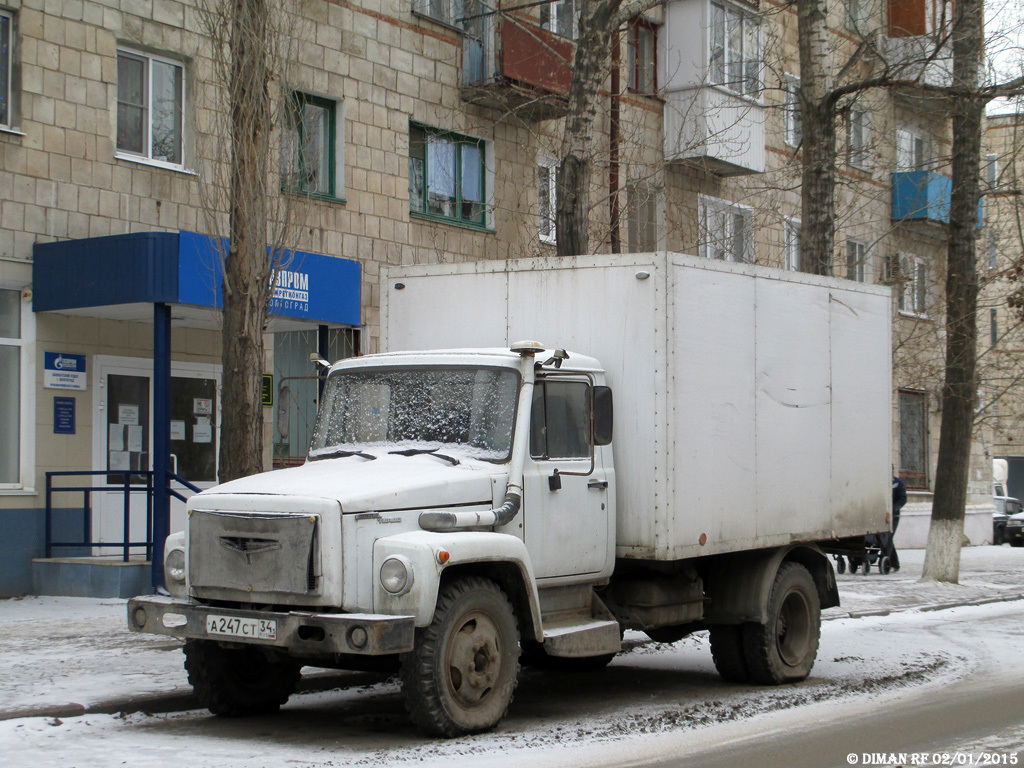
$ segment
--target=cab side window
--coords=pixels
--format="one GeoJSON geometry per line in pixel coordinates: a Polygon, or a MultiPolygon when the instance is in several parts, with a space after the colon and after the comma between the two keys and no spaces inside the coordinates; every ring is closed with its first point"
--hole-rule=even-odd
{"type": "Polygon", "coordinates": [[[542,381],[535,384],[531,421],[531,456],[536,459],[565,459],[590,458],[591,452],[590,407],[590,388],[586,382],[554,381],[542,381]]]}

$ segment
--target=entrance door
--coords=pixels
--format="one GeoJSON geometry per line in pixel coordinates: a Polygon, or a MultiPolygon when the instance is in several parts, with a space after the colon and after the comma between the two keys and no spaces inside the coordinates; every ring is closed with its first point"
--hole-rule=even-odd
{"type": "Polygon", "coordinates": [[[591,473],[590,384],[581,378],[556,380],[549,378],[536,383],[531,418],[531,456],[524,467],[524,536],[536,577],[541,578],[569,577],[600,572],[609,561],[609,518],[612,508],[607,474],[599,458],[591,473]],[[558,478],[553,487],[551,479],[557,470],[558,478]]]}
{"type": "MultiPolygon", "coordinates": [[[[127,475],[129,483],[138,488],[145,484],[145,478],[137,473],[152,470],[152,360],[97,356],[94,365],[93,432],[93,468],[108,473],[95,479],[111,485],[122,485],[127,475]]],[[[219,409],[220,366],[172,363],[171,392],[171,471],[202,488],[212,487],[216,481],[219,409]]],[[[124,493],[110,491],[93,494],[93,540],[110,543],[124,541],[124,493]]],[[[146,494],[141,490],[131,493],[129,507],[130,541],[144,541],[146,537],[146,494]]],[[[170,531],[183,530],[185,517],[184,503],[172,498],[170,531]]],[[[119,554],[119,550],[103,546],[95,554],[119,554]]],[[[144,555],[143,547],[132,548],[132,555],[144,555]]]]}

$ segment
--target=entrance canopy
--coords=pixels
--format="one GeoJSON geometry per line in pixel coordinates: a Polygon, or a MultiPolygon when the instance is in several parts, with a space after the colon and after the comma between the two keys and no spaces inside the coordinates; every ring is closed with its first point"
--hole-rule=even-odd
{"type": "MultiPolygon", "coordinates": [[[[175,325],[218,328],[223,272],[220,250],[211,236],[182,231],[140,233],[35,244],[34,249],[33,280],[33,311],[49,311],[152,323],[153,304],[171,304],[175,325]]],[[[302,251],[286,251],[276,278],[269,310],[274,330],[317,324],[359,326],[361,271],[358,261],[302,251]]]]}

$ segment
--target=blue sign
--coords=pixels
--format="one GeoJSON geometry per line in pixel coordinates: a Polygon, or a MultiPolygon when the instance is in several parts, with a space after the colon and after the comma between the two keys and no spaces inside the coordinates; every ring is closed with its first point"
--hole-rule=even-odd
{"type": "Polygon", "coordinates": [[[86,363],[86,357],[81,355],[53,352],[44,352],[44,387],[49,388],[79,390],[87,390],[86,363]]]}
{"type": "Polygon", "coordinates": [[[54,397],[53,424],[53,430],[54,434],[76,434],[76,399],[73,397],[54,397]]]}
{"type": "MultiPolygon", "coordinates": [[[[279,257],[268,308],[269,314],[303,319],[322,323],[360,325],[361,298],[361,268],[357,261],[301,251],[285,251],[279,257]]],[[[228,242],[203,235],[182,231],[179,236],[178,281],[178,300],[182,303],[214,307],[222,307],[223,255],[228,247],[228,242]]]]}

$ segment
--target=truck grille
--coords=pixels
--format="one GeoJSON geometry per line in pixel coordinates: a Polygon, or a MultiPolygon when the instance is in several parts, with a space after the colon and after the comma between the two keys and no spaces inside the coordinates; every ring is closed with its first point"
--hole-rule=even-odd
{"type": "Polygon", "coordinates": [[[241,513],[194,510],[189,518],[189,574],[192,587],[238,590],[248,593],[283,593],[307,595],[316,593],[320,576],[318,532],[318,517],[314,515],[262,513],[241,513]]]}

